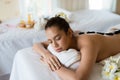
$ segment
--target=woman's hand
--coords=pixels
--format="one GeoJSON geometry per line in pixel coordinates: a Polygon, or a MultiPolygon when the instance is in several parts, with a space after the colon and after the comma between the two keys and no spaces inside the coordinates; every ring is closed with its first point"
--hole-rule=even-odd
{"type": "Polygon", "coordinates": [[[41,56],[41,60],[49,66],[52,71],[54,71],[60,69],[61,65],[62,66],[60,62],[57,57],[52,54],[45,48],[40,44],[37,43],[33,45],[33,49],[38,53],[41,54],[42,58],[41,56]]]}
{"type": "Polygon", "coordinates": [[[45,53],[47,54],[43,57],[41,57],[41,60],[48,65],[51,70],[54,71],[60,69],[62,65],[56,56],[55,56],[50,53],[45,53]]]}

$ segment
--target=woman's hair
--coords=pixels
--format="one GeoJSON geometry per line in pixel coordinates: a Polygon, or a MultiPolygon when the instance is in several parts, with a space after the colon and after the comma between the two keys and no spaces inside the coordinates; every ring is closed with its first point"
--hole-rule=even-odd
{"type": "Polygon", "coordinates": [[[65,19],[62,18],[57,16],[58,17],[53,17],[49,19],[45,26],[45,31],[48,27],[49,28],[53,26],[59,28],[60,30],[64,30],[67,34],[67,32],[70,27],[68,23],[65,19]]]}

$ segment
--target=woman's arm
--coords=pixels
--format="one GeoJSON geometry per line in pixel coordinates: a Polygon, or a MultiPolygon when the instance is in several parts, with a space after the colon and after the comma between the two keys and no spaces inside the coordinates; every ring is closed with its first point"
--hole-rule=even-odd
{"type": "Polygon", "coordinates": [[[58,70],[55,70],[55,71],[59,76],[62,80],[76,80],[76,72],[73,70],[67,68],[63,66],[58,70]]]}
{"type": "Polygon", "coordinates": [[[49,54],[49,51],[47,50],[48,42],[47,41],[44,42],[36,43],[33,45],[33,49],[42,56],[45,57],[47,57],[44,55],[49,54]]]}
{"type": "Polygon", "coordinates": [[[95,44],[90,42],[84,41],[85,43],[82,47],[80,51],[81,55],[81,59],[79,67],[74,71],[66,68],[64,67],[59,68],[61,69],[54,71],[64,80],[88,80],[89,74],[90,74],[94,64],[96,61],[96,60],[98,49],[95,44]]]}
{"type": "MultiPolygon", "coordinates": [[[[57,74],[58,72],[58,74],[61,78],[64,77],[64,79],[62,80],[71,80],[75,79],[73,77],[69,77],[74,75],[75,77],[75,71],[68,69],[67,68],[62,66],[62,67],[57,70],[54,69],[54,67],[52,67],[48,66],[53,69],[51,69],[51,70],[55,71],[57,74]],[[67,76],[68,76],[68,77],[67,78],[67,76]],[[72,79],[72,78],[73,78],[73,79],[72,79]]],[[[37,52],[43,56],[48,57],[46,55],[50,54],[48,50],[47,51],[48,42],[43,42],[39,43],[35,43],[33,46],[33,49],[37,52]]],[[[43,60],[45,61],[44,58],[43,60]]]]}
{"type": "Polygon", "coordinates": [[[33,49],[42,56],[41,59],[42,60],[46,63],[48,64],[48,65],[52,71],[57,70],[61,67],[61,65],[57,57],[51,54],[50,51],[47,50],[48,44],[47,40],[46,42],[36,43],[33,45],[33,49]]]}
{"type": "MultiPolygon", "coordinates": [[[[86,56],[87,57],[81,57],[86,59],[81,59],[79,67],[74,71],[70,69],[63,67],[62,67],[58,70],[54,71],[64,80],[88,80],[88,77],[90,73],[95,62],[95,58],[86,56]]],[[[94,56],[96,55],[91,55],[94,56]]]]}

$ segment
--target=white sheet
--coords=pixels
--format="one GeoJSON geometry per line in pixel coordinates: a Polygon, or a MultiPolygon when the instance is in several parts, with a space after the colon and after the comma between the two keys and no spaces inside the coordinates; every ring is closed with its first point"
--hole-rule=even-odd
{"type": "MultiPolygon", "coordinates": [[[[10,78],[10,80],[60,80],[60,79],[56,73],[51,71],[47,66],[48,65],[46,65],[40,61],[40,55],[39,55],[32,50],[32,48],[28,48],[18,51],[15,57],[13,66],[10,78]]],[[[88,80],[102,80],[101,75],[101,71],[102,67],[101,65],[96,63],[94,66],[94,67],[90,76],[90,79],[88,80]]],[[[79,65],[75,65],[79,63],[77,63],[71,66],[75,67],[74,68],[78,66],[79,65]]]]}
{"type": "MultiPolygon", "coordinates": [[[[38,42],[44,40],[45,40],[45,33],[44,31],[40,31],[38,32],[32,29],[28,30],[21,29],[12,27],[10,28],[4,26],[6,25],[1,24],[0,27],[0,75],[10,73],[12,66],[14,56],[18,50],[31,46],[34,42],[38,42]]],[[[117,24],[120,24],[120,16],[118,15],[113,14],[109,12],[103,11],[96,11],[86,10],[82,10],[80,11],[72,12],[71,17],[72,23],[70,23],[70,27],[71,26],[73,30],[90,31],[100,31],[104,32],[107,31],[108,28],[117,24]]],[[[9,21],[3,24],[11,24],[15,25],[18,20],[17,21],[15,20],[11,20],[13,21],[9,21]]]]}
{"type": "MultiPolygon", "coordinates": [[[[42,34],[45,32],[43,31],[38,31],[40,32],[33,30],[35,29],[27,29],[15,28],[15,26],[13,27],[8,27],[4,24],[2,24],[1,26],[0,24],[0,29],[2,33],[0,33],[0,75],[7,74],[11,72],[11,71],[13,60],[15,53],[19,50],[33,45],[33,39],[37,37],[38,35],[42,36],[40,35],[44,36],[46,34],[42,34]]],[[[43,38],[44,37],[41,37],[41,41],[43,38]]]]}
{"type": "Polygon", "coordinates": [[[114,25],[120,24],[120,15],[115,14],[107,11],[99,10],[82,10],[74,12],[73,11],[71,18],[73,22],[72,24],[71,22],[71,25],[72,29],[76,30],[87,31],[96,31],[105,32],[109,27],[116,26],[114,25]]]}

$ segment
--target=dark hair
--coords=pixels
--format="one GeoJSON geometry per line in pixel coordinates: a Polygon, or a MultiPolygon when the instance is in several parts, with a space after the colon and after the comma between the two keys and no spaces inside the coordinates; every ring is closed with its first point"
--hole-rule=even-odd
{"type": "Polygon", "coordinates": [[[70,27],[67,21],[64,19],[58,16],[57,17],[53,17],[49,19],[45,26],[45,31],[48,27],[49,28],[53,26],[57,27],[61,30],[64,30],[67,34],[67,32],[70,27]]]}

